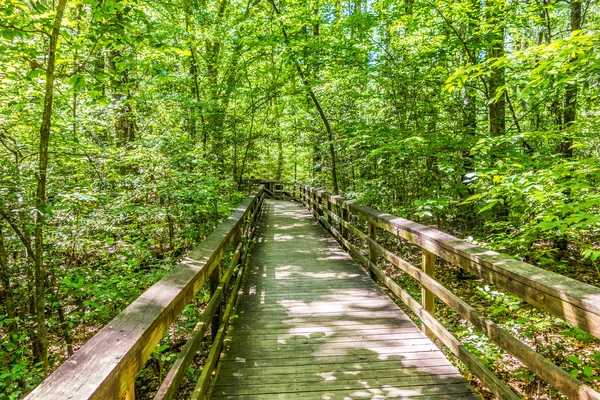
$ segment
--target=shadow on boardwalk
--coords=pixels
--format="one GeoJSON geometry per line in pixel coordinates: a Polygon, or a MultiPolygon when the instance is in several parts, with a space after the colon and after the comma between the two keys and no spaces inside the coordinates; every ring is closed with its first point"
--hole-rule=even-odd
{"type": "Polygon", "coordinates": [[[227,338],[217,379],[212,391],[212,398],[267,399],[375,399],[398,398],[440,399],[477,398],[460,374],[404,313],[374,283],[300,205],[291,202],[267,201],[265,214],[238,305],[235,318],[227,338]]]}

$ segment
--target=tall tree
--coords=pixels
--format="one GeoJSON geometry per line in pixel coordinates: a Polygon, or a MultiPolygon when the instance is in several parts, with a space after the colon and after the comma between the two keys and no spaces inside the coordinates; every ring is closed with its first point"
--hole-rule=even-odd
{"type": "Polygon", "coordinates": [[[59,0],[56,10],[48,48],[43,111],[39,134],[38,174],[37,178],[35,228],[34,232],[35,244],[35,267],[34,271],[35,287],[36,333],[37,350],[35,355],[47,368],[48,343],[45,312],[46,306],[45,302],[47,274],[44,262],[44,225],[47,208],[47,189],[49,154],[49,145],[52,123],[54,88],[56,61],[59,35],[63,17],[68,0],[59,0]]]}
{"type": "MultiPolygon", "coordinates": [[[[577,105],[577,100],[578,88],[576,83],[571,83],[567,85],[565,92],[565,105],[563,119],[564,126],[567,131],[560,145],[560,151],[568,158],[573,157],[573,142],[572,133],[567,129],[576,121],[577,105]]],[[[571,0],[570,5],[570,30],[572,35],[581,30],[582,18],[582,0],[571,0]]],[[[573,70],[570,74],[574,74],[573,70]]]]}
{"type": "Polygon", "coordinates": [[[505,68],[500,65],[494,65],[496,61],[501,60],[504,56],[504,40],[505,32],[504,21],[506,0],[487,0],[485,3],[486,22],[489,30],[488,41],[489,48],[488,53],[488,59],[492,63],[488,84],[489,124],[490,134],[496,137],[504,135],[506,128],[506,105],[505,68]]]}

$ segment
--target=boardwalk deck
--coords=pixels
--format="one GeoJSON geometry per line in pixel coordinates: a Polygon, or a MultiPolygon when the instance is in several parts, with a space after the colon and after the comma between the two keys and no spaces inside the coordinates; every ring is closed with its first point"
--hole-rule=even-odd
{"type": "Polygon", "coordinates": [[[222,355],[218,376],[212,389],[211,398],[264,399],[374,399],[399,398],[438,399],[477,398],[460,374],[437,348],[376,284],[350,258],[302,206],[291,202],[268,200],[265,204],[266,210],[236,312],[222,355]]]}

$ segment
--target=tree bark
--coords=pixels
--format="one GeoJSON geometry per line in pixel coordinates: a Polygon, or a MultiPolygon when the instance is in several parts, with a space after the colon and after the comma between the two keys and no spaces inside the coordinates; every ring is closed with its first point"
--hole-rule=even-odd
{"type": "Polygon", "coordinates": [[[43,364],[44,368],[47,368],[48,339],[45,323],[45,283],[47,278],[44,260],[44,228],[47,200],[48,149],[51,130],[51,121],[53,109],[53,97],[57,46],[62,19],[66,8],[67,0],[59,0],[50,39],[46,71],[46,77],[44,105],[40,130],[40,136],[36,198],[35,227],[34,231],[35,245],[34,281],[35,285],[36,339],[39,351],[39,359],[43,364]]]}
{"type": "MultiPolygon", "coordinates": [[[[577,103],[578,88],[576,84],[570,84],[566,86],[565,97],[565,107],[563,117],[564,128],[567,128],[574,123],[576,119],[577,103]]],[[[581,30],[582,14],[582,0],[571,0],[571,13],[570,17],[571,21],[571,33],[581,30]]],[[[560,150],[563,155],[568,158],[573,157],[573,139],[568,132],[563,138],[560,146],[560,150]]],[[[571,62],[575,62],[574,58],[571,62]]]]}
{"type": "Polygon", "coordinates": [[[283,140],[281,136],[281,132],[279,132],[278,135],[277,139],[278,149],[278,155],[277,166],[276,175],[275,179],[279,181],[281,178],[282,174],[284,157],[283,156],[283,140]]]}
{"type": "MultiPolygon", "coordinates": [[[[505,94],[497,95],[499,90],[504,90],[505,80],[505,74],[504,67],[496,66],[492,68],[489,83],[489,102],[490,135],[496,137],[503,136],[506,129],[506,105],[505,94]]],[[[494,42],[489,53],[489,58],[493,59],[497,59],[504,56],[504,27],[498,27],[498,31],[494,36],[494,42]]]]}
{"type": "MultiPolygon", "coordinates": [[[[112,49],[108,58],[108,66],[112,73],[112,84],[113,90],[112,97],[113,101],[116,105],[115,132],[118,146],[125,147],[134,140],[137,125],[131,104],[133,99],[129,90],[129,76],[127,70],[120,71],[117,64],[123,55],[120,49],[112,49]]],[[[123,13],[118,11],[115,17],[116,33],[124,35],[123,13]]],[[[123,166],[121,169],[121,174],[126,174],[129,169],[123,166]]]]}
{"type": "Polygon", "coordinates": [[[5,245],[2,227],[2,223],[0,223],[0,282],[2,285],[1,294],[1,298],[5,306],[6,316],[8,317],[9,321],[7,325],[7,331],[9,340],[12,340],[12,335],[16,333],[16,323],[15,319],[16,315],[12,290],[10,279],[10,274],[8,264],[8,254],[5,245]]]}

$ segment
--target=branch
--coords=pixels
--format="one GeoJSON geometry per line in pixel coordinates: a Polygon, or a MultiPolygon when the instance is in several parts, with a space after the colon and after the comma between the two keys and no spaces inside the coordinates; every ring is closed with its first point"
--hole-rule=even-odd
{"type": "Polygon", "coordinates": [[[25,247],[27,251],[29,258],[34,262],[35,262],[33,249],[32,249],[30,240],[27,238],[16,224],[10,217],[7,212],[0,208],[0,214],[13,230],[19,238],[25,247]]]}
{"type": "Polygon", "coordinates": [[[10,29],[25,33],[37,33],[50,37],[50,36],[46,31],[42,30],[35,30],[37,29],[32,30],[20,28],[17,27],[13,24],[9,22],[8,21],[8,25],[6,25],[0,24],[0,27],[8,29],[10,29]]]}

